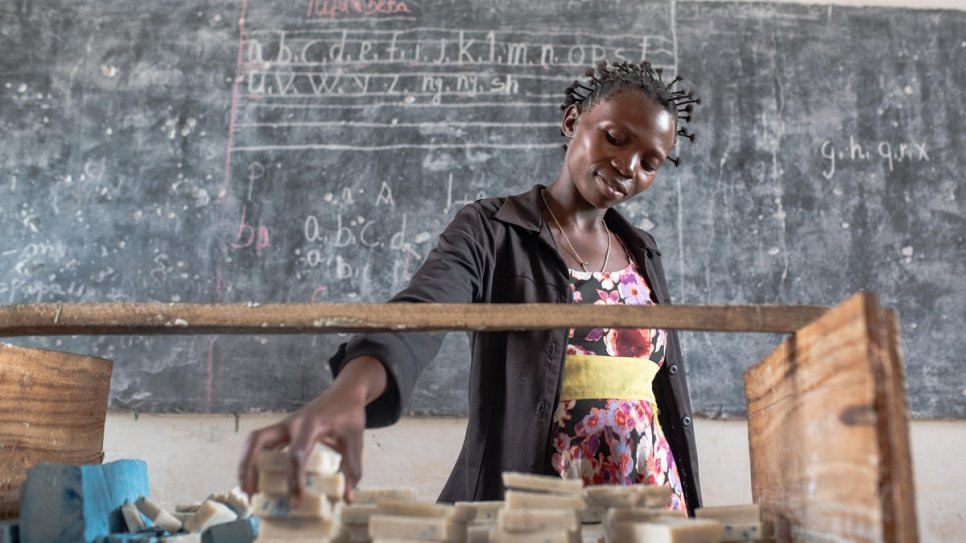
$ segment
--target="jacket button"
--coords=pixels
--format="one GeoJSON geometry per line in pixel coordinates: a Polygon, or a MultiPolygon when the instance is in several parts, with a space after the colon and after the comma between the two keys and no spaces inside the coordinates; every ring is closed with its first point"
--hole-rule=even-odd
{"type": "Polygon", "coordinates": [[[546,404],[544,401],[540,401],[538,405],[537,412],[537,416],[541,418],[544,416],[546,409],[546,404]]]}
{"type": "Polygon", "coordinates": [[[668,369],[669,374],[672,375],[676,375],[678,372],[678,366],[676,365],[671,365],[668,369]]]}
{"type": "Polygon", "coordinates": [[[551,341],[548,345],[547,350],[547,354],[550,359],[554,358],[556,350],[557,342],[555,341],[551,341]]]}
{"type": "Polygon", "coordinates": [[[687,427],[691,425],[692,419],[688,416],[684,416],[681,421],[683,426],[687,427]]]}

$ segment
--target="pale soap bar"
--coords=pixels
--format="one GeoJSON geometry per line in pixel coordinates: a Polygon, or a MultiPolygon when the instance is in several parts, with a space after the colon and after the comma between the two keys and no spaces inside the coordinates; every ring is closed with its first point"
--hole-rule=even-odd
{"type": "Polygon", "coordinates": [[[436,517],[449,519],[464,523],[468,523],[475,516],[465,509],[459,509],[452,505],[438,504],[429,504],[408,502],[391,500],[382,500],[377,503],[376,509],[379,514],[402,516],[425,517],[436,517]]]}
{"type": "MultiPolygon", "coordinates": [[[[316,444],[315,448],[305,461],[305,471],[326,475],[338,473],[342,458],[341,454],[333,449],[322,444],[316,444]]],[[[288,473],[291,466],[291,461],[286,448],[281,449],[259,451],[256,458],[256,465],[259,472],[275,472],[288,473]]]]}
{"type": "Polygon", "coordinates": [[[505,493],[506,508],[511,509],[529,508],[532,509],[572,509],[576,511],[583,511],[586,507],[586,503],[582,496],[563,496],[513,490],[510,490],[505,493]]]}
{"type": "Polygon", "coordinates": [[[354,504],[341,504],[334,516],[340,519],[343,524],[356,525],[367,525],[370,517],[376,513],[377,504],[354,504]]]}
{"type": "Polygon", "coordinates": [[[239,517],[234,511],[225,504],[212,500],[207,500],[202,503],[200,508],[189,518],[184,522],[184,528],[190,532],[199,532],[214,525],[233,521],[239,517]]]}
{"type": "Polygon", "coordinates": [[[505,502],[501,500],[470,502],[462,501],[456,502],[454,505],[457,509],[468,512],[465,514],[472,514],[471,521],[474,523],[495,523],[498,518],[498,512],[505,507],[505,502]]]}
{"type": "MultiPolygon", "coordinates": [[[[334,499],[339,499],[343,496],[345,489],[345,479],[343,473],[338,473],[330,475],[324,475],[312,472],[306,472],[305,491],[311,493],[324,495],[334,499]]],[[[266,494],[281,495],[286,495],[290,493],[288,473],[267,471],[259,473],[258,482],[259,491],[266,494]]]]}
{"type": "Polygon", "coordinates": [[[146,529],[147,526],[142,517],[141,513],[135,504],[130,502],[126,502],[121,507],[121,512],[129,533],[135,533],[146,529]]]}
{"type": "Polygon", "coordinates": [[[375,503],[381,500],[388,500],[413,502],[417,499],[415,489],[408,487],[399,487],[397,488],[384,488],[362,489],[358,488],[353,490],[353,503],[363,504],[370,503],[375,503]]]}
{"type": "Polygon", "coordinates": [[[238,487],[235,487],[226,494],[213,494],[207,498],[224,504],[234,511],[238,517],[246,517],[251,515],[251,508],[250,501],[247,494],[238,487]]]}
{"type": "Polygon", "coordinates": [[[624,522],[618,523],[612,527],[614,538],[607,540],[614,543],[719,543],[723,534],[723,527],[718,521],[697,519],[690,520],[684,519],[671,519],[667,518],[659,522],[624,522]]]}
{"type": "Polygon", "coordinates": [[[671,521],[682,521],[686,519],[684,512],[665,509],[632,508],[628,509],[608,509],[604,518],[604,523],[605,539],[610,543],[615,543],[621,540],[616,537],[615,527],[621,524],[632,523],[653,523],[671,521]]]}
{"type": "Polygon", "coordinates": [[[554,509],[506,509],[499,512],[498,519],[498,525],[501,530],[508,532],[521,532],[525,533],[559,529],[570,531],[577,531],[580,527],[579,519],[575,511],[571,509],[558,510],[554,509]]]}
{"type": "Polygon", "coordinates": [[[584,487],[582,479],[563,479],[559,477],[544,475],[538,475],[514,472],[502,472],[502,478],[503,484],[507,489],[511,489],[570,495],[579,495],[584,487]]]}
{"type": "Polygon", "coordinates": [[[768,533],[772,531],[767,529],[765,523],[754,523],[752,524],[723,524],[723,533],[722,542],[755,542],[773,537],[773,533],[768,533]]]}
{"type": "Polygon", "coordinates": [[[182,521],[177,518],[154,502],[147,497],[141,496],[136,503],[137,508],[149,519],[156,525],[166,530],[171,533],[176,533],[182,526],[182,521]]]}
{"type": "Polygon", "coordinates": [[[489,524],[479,524],[477,525],[469,525],[467,531],[467,543],[489,543],[489,535],[490,531],[495,529],[493,525],[489,524]]]}
{"type": "Polygon", "coordinates": [[[632,485],[631,487],[639,495],[638,506],[652,508],[665,508],[670,507],[671,503],[672,489],[664,485],[632,485]]]}
{"type": "Polygon", "coordinates": [[[557,530],[538,533],[516,533],[508,532],[498,529],[494,529],[489,532],[489,543],[579,543],[579,537],[575,542],[573,534],[564,530],[557,530]]]}
{"type": "Polygon", "coordinates": [[[750,504],[748,505],[738,505],[695,508],[695,516],[698,518],[706,518],[718,520],[723,524],[752,524],[761,522],[761,512],[760,505],[756,504],[750,504]]]}
{"type": "Polygon", "coordinates": [[[288,518],[286,519],[263,519],[260,523],[257,542],[278,542],[293,543],[297,541],[316,542],[325,541],[336,534],[338,527],[332,520],[308,518],[288,518]]]}
{"type": "Polygon", "coordinates": [[[252,500],[252,506],[253,514],[261,517],[274,518],[299,517],[304,518],[328,518],[332,516],[332,506],[329,500],[324,496],[306,493],[301,496],[297,506],[293,506],[293,501],[289,495],[270,495],[262,493],[256,493],[252,500]]]}
{"type": "Polygon", "coordinates": [[[374,539],[378,537],[390,537],[414,539],[422,541],[442,541],[456,543],[466,542],[467,524],[450,519],[437,517],[411,517],[377,514],[371,517],[369,521],[369,535],[374,539]]]}

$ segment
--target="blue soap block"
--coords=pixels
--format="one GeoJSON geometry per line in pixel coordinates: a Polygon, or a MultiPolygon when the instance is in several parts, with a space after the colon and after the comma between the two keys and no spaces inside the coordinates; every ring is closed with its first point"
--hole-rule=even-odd
{"type": "Polygon", "coordinates": [[[19,535],[19,519],[0,520],[0,543],[19,543],[20,540],[19,535]]]}
{"type": "Polygon", "coordinates": [[[108,464],[76,465],[41,463],[30,468],[21,495],[20,536],[22,543],[93,543],[97,537],[128,531],[119,508],[127,501],[135,502],[138,497],[150,495],[146,463],[141,460],[119,460],[108,464]]]}
{"type": "Polygon", "coordinates": [[[202,543],[253,543],[257,537],[260,523],[260,519],[254,516],[250,516],[245,518],[241,518],[234,521],[213,526],[205,530],[202,534],[202,543]]]}

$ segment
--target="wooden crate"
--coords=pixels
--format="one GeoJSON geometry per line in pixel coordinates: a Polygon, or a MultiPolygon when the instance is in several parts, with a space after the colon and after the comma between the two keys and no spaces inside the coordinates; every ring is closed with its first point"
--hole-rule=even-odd
{"type": "Polygon", "coordinates": [[[857,294],[793,334],[789,339],[745,373],[753,499],[762,506],[764,516],[775,522],[778,541],[914,542],[918,540],[903,374],[895,314],[882,309],[873,294],[857,294]]]}
{"type": "Polygon", "coordinates": [[[0,343],[0,519],[16,517],[20,509],[20,490],[30,466],[41,461],[76,464],[100,463],[103,459],[103,438],[112,366],[112,362],[101,358],[19,347],[0,343]]]}

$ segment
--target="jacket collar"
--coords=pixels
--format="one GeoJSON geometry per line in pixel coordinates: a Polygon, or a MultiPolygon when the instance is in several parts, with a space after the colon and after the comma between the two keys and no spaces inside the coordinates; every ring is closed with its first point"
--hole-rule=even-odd
{"type": "MultiPolygon", "coordinates": [[[[538,234],[544,229],[545,221],[542,213],[544,206],[540,193],[547,187],[537,184],[527,192],[507,197],[494,215],[497,220],[523,228],[538,234]]],[[[640,252],[645,251],[661,254],[654,240],[650,235],[635,228],[617,211],[612,208],[605,213],[605,220],[608,226],[627,246],[629,250],[640,252]]]]}

